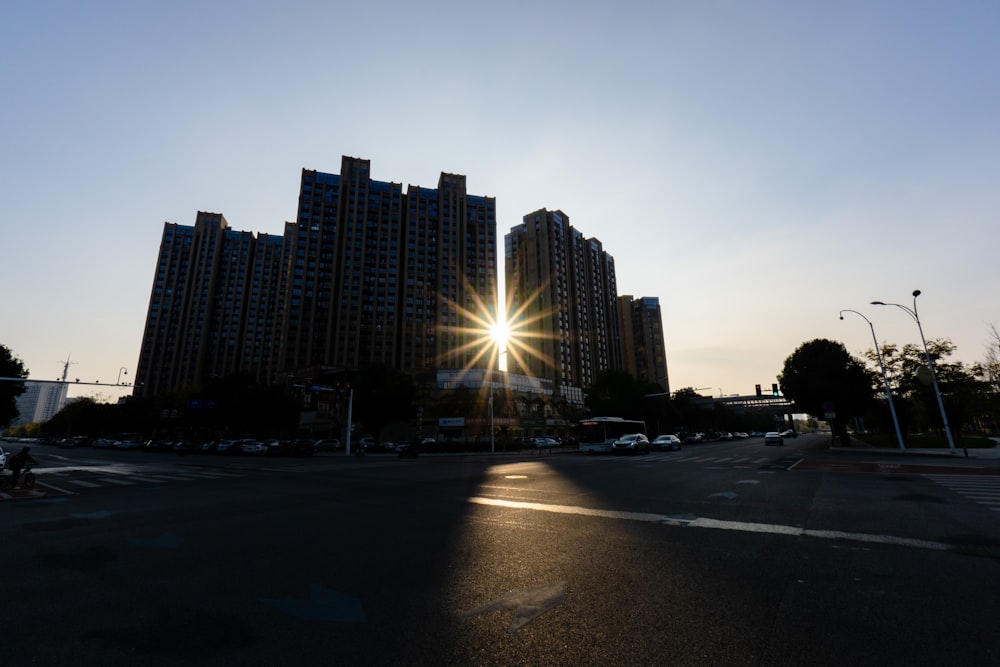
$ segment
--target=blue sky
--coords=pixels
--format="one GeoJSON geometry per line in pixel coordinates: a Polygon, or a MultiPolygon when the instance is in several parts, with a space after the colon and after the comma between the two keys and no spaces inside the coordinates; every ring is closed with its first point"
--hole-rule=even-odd
{"type": "MultiPolygon", "coordinates": [[[[991,324],[1000,324],[998,252],[1000,199],[1000,5],[993,2],[742,2],[730,1],[504,2],[71,2],[11,0],[1,22],[0,213],[4,233],[0,253],[0,340],[25,362],[33,378],[54,379],[71,353],[71,377],[114,382],[121,368],[135,369],[163,223],[192,224],[198,209],[223,213],[234,229],[278,233],[295,214],[301,168],[337,172],[342,154],[371,159],[373,179],[434,187],[441,171],[466,174],[470,193],[496,196],[500,236],[537,208],[562,209],[585,235],[598,238],[615,258],[620,293],[660,297],[672,387],[708,388],[702,393],[747,393],[775,381],[785,358],[806,339],[834,338],[858,355],[872,346],[871,330],[860,318],[838,320],[840,309],[858,309],[871,319],[881,342],[920,343],[916,325],[901,310],[867,305],[874,299],[911,305],[914,288],[926,336],[951,338],[964,362],[981,360],[991,324]]],[[[70,394],[116,396],[116,390],[79,387],[70,394]]]]}

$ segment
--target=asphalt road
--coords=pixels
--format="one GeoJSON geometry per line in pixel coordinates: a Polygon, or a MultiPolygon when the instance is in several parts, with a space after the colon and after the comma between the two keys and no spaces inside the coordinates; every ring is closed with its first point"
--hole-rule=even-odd
{"type": "Polygon", "coordinates": [[[1000,607],[994,588],[1000,577],[998,462],[906,456],[905,463],[858,452],[819,452],[817,438],[801,437],[778,449],[753,441],[708,444],[645,456],[617,457],[566,454],[400,458],[387,456],[252,459],[38,448],[39,480],[57,489],[47,496],[0,502],[1,566],[0,645],[5,664],[213,665],[993,665],[1000,663],[1000,639],[993,630],[1000,607]]]}

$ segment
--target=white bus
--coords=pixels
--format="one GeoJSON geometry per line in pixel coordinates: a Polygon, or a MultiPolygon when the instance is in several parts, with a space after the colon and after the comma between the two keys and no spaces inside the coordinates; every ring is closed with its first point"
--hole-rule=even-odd
{"type": "Polygon", "coordinates": [[[624,419],[619,417],[595,417],[579,421],[577,429],[577,436],[580,451],[592,453],[599,452],[611,452],[614,441],[622,435],[633,433],[646,433],[645,421],[624,419]]]}

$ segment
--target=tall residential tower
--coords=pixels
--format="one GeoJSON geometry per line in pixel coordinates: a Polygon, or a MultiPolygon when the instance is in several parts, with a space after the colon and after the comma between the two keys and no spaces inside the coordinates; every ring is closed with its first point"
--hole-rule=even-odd
{"type": "Polygon", "coordinates": [[[590,386],[601,371],[621,368],[621,352],[618,346],[619,326],[616,299],[617,295],[614,261],[597,239],[587,239],[570,225],[568,216],[564,212],[541,209],[523,217],[523,221],[505,236],[506,284],[511,313],[519,313],[518,320],[510,325],[530,352],[520,347],[516,341],[508,345],[508,370],[553,380],[559,394],[575,403],[583,388],[590,386]]]}
{"type": "Polygon", "coordinates": [[[165,223],[136,376],[137,394],[152,395],[236,373],[253,375],[261,381],[277,382],[287,373],[315,367],[357,368],[377,362],[411,374],[441,368],[495,369],[495,359],[473,344],[494,317],[497,297],[495,198],[467,194],[465,176],[442,173],[436,189],[385,182],[371,180],[369,160],[343,157],[339,175],[303,169],[296,222],[285,223],[283,237],[230,230],[222,214],[198,212],[194,227],[165,223]]]}

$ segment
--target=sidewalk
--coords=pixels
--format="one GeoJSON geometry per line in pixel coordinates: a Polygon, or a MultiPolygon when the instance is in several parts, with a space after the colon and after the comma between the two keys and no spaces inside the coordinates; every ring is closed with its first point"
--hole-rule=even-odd
{"type": "MultiPolygon", "coordinates": [[[[869,454],[908,456],[925,456],[970,459],[993,460],[1000,461],[1000,446],[989,448],[971,448],[967,449],[957,448],[953,451],[948,448],[875,448],[868,445],[856,437],[852,437],[850,447],[832,446],[828,447],[829,451],[862,453],[869,454]]],[[[995,442],[1000,441],[998,438],[992,438],[995,442]]]]}

